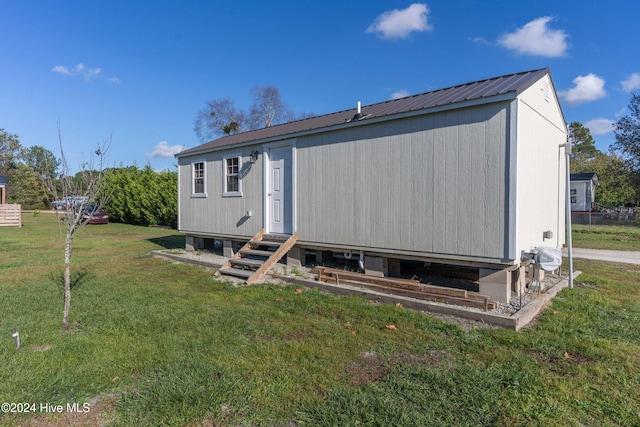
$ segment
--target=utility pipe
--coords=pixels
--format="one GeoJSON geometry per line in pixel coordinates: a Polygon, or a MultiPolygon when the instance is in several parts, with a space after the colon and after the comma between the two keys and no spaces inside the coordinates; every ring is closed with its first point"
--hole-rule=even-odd
{"type": "Polygon", "coordinates": [[[571,144],[569,141],[559,147],[564,147],[566,159],[566,208],[565,206],[566,214],[567,240],[569,267],[569,287],[573,289],[573,266],[572,243],[572,230],[571,209],[570,186],[570,166],[571,144]]]}

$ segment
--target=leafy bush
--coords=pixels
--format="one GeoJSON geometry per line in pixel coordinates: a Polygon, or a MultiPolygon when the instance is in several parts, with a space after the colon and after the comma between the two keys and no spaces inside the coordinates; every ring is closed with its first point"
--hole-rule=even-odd
{"type": "Polygon", "coordinates": [[[110,193],[110,197],[105,209],[109,215],[111,221],[136,225],[149,225],[177,227],[177,172],[156,172],[148,165],[141,169],[135,166],[115,168],[106,171],[102,183],[106,191],[110,193]]]}

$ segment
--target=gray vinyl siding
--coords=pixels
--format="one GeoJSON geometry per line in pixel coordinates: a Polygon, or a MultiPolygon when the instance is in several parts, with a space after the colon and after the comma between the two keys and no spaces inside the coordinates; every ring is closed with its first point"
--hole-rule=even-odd
{"type": "Polygon", "coordinates": [[[297,141],[297,210],[299,241],[303,242],[365,248],[382,251],[410,251],[420,255],[433,254],[504,260],[506,252],[506,221],[508,210],[506,206],[508,114],[509,103],[496,103],[338,130],[301,137],[297,141]]]}
{"type": "Polygon", "coordinates": [[[250,237],[256,234],[263,226],[263,213],[262,209],[263,197],[263,171],[261,158],[252,165],[249,161],[250,152],[256,148],[245,147],[227,151],[212,152],[179,159],[179,227],[181,231],[195,235],[242,236],[250,237]],[[222,159],[231,153],[241,155],[243,162],[242,197],[223,197],[223,163],[222,159]],[[191,197],[192,187],[191,162],[205,160],[206,197],[191,197]],[[247,210],[252,212],[252,217],[246,217],[247,210]]]}

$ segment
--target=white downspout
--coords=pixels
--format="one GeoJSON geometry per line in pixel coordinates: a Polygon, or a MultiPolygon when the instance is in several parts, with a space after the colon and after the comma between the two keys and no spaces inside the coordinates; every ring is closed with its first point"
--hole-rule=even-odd
{"type": "Polygon", "coordinates": [[[569,287],[573,289],[573,266],[572,243],[572,232],[571,209],[570,186],[570,166],[571,144],[569,141],[559,147],[565,148],[566,162],[566,208],[565,206],[566,214],[567,238],[569,269],[569,287]]]}

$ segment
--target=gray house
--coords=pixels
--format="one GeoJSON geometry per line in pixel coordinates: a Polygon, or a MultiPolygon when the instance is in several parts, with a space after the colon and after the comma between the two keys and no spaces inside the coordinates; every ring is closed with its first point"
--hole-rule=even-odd
{"type": "MultiPolygon", "coordinates": [[[[362,258],[366,270],[381,273],[395,272],[401,258],[479,268],[480,291],[508,302],[521,268],[521,252],[541,246],[561,247],[564,242],[565,179],[564,156],[567,129],[548,69],[539,69],[479,81],[385,102],[356,108],[253,131],[227,136],[179,153],[179,230],[186,234],[188,249],[203,247],[213,239],[223,240],[228,248],[233,241],[246,243],[236,258],[288,241],[286,248],[280,247],[280,256],[287,252],[291,263],[304,259],[305,249],[320,254],[331,252],[362,258]]],[[[230,273],[244,266],[240,258],[227,266],[230,273]]]]}

